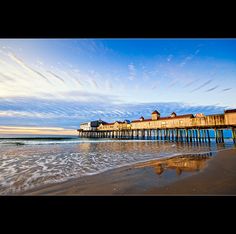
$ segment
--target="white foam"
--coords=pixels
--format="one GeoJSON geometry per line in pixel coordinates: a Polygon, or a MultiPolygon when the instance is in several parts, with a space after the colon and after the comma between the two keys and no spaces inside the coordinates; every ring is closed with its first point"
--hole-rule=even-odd
{"type": "Polygon", "coordinates": [[[214,151],[225,150],[222,148],[217,149],[214,144],[212,148],[207,145],[187,145],[175,144],[171,143],[134,140],[116,140],[112,141],[88,141],[93,144],[79,144],[73,145],[69,144],[47,145],[29,145],[22,147],[11,145],[12,146],[1,147],[0,162],[0,194],[8,194],[39,186],[43,184],[53,183],[65,181],[71,178],[75,178],[84,176],[97,174],[109,170],[142,162],[153,160],[160,158],[167,158],[175,156],[191,154],[204,154],[214,151]]]}

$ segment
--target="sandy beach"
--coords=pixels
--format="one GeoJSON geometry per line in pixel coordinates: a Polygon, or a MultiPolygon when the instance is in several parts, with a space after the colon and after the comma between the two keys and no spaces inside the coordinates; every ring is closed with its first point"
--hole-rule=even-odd
{"type": "Polygon", "coordinates": [[[21,195],[197,195],[236,195],[236,149],[219,151],[215,156],[204,155],[199,157],[183,156],[179,156],[168,159],[154,160],[147,162],[110,170],[96,175],[87,176],[60,183],[46,185],[21,193],[21,195]]]}

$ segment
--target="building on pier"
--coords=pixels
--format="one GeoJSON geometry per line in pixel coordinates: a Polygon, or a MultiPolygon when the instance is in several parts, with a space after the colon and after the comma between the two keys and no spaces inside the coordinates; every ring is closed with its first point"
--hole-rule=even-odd
{"type": "Polygon", "coordinates": [[[82,123],[80,125],[80,129],[86,131],[96,131],[98,126],[101,124],[105,124],[107,123],[101,120],[95,120],[97,121],[93,121],[82,123]]]}
{"type": "Polygon", "coordinates": [[[202,113],[198,113],[194,115],[196,116],[194,117],[198,117],[196,118],[200,117],[204,117],[206,116],[202,113]]]}
{"type": "Polygon", "coordinates": [[[182,115],[177,116],[175,112],[173,112],[170,116],[166,117],[160,117],[160,113],[156,111],[155,110],[152,114],[150,119],[144,119],[142,116],[139,120],[135,120],[131,121],[131,129],[146,129],[165,128],[172,128],[184,126],[188,126],[191,120],[190,119],[194,117],[192,114],[182,115]]]}
{"type": "Polygon", "coordinates": [[[145,119],[142,115],[139,120],[127,121],[118,121],[111,123],[106,123],[103,121],[94,125],[90,123],[97,121],[88,122],[91,124],[86,123],[82,124],[78,130],[79,136],[86,137],[110,137],[114,138],[141,137],[150,137],[154,136],[158,139],[165,140],[195,141],[206,141],[210,142],[210,135],[209,130],[214,130],[215,141],[218,143],[224,143],[224,135],[223,130],[228,129],[232,131],[232,139],[236,144],[236,109],[232,110],[225,110],[223,114],[205,115],[202,114],[197,116],[192,114],[178,115],[174,112],[169,115],[171,116],[161,117],[160,113],[157,111],[152,112],[150,119],[145,119]]]}
{"type": "Polygon", "coordinates": [[[124,120],[126,121],[117,121],[113,123],[103,123],[98,126],[97,130],[101,131],[110,130],[118,130],[131,129],[131,125],[129,120],[124,120]]]}
{"type": "Polygon", "coordinates": [[[230,125],[236,125],[236,109],[232,109],[234,110],[225,110],[224,112],[225,120],[225,124],[230,125]]]}

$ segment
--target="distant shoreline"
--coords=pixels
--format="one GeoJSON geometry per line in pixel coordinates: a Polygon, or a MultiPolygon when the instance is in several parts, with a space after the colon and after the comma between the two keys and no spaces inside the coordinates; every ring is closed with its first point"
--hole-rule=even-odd
{"type": "Polygon", "coordinates": [[[22,195],[190,195],[194,194],[205,195],[236,195],[236,174],[235,170],[236,166],[236,149],[230,149],[217,152],[217,155],[206,161],[206,166],[198,172],[182,175],[175,177],[175,171],[164,172],[162,175],[157,175],[152,164],[155,163],[155,160],[150,161],[149,165],[139,168],[137,166],[138,164],[110,170],[96,175],[87,176],[69,180],[65,182],[47,185],[36,188],[20,193],[22,195]]]}

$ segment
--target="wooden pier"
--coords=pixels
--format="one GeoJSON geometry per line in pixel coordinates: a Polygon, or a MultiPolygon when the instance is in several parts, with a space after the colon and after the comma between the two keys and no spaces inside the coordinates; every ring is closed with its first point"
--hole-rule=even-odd
{"type": "MultiPolygon", "coordinates": [[[[128,139],[153,139],[160,140],[179,141],[184,142],[182,141],[191,142],[210,142],[211,140],[209,130],[211,129],[190,129],[184,128],[186,129],[146,129],[118,130],[92,131],[86,130],[88,131],[78,130],[78,137],[89,138],[107,138],[128,139]]],[[[215,143],[224,143],[224,139],[223,130],[225,129],[220,128],[218,129],[214,129],[215,143]]],[[[232,128],[232,138],[235,144],[236,142],[236,130],[232,128]]]]}
{"type": "Polygon", "coordinates": [[[235,144],[236,142],[236,110],[229,110],[224,112],[224,114],[212,115],[199,117],[195,117],[192,115],[182,115],[178,116],[173,112],[170,117],[165,117],[161,118],[159,113],[155,110],[152,114],[152,119],[147,119],[145,120],[142,116],[139,120],[135,120],[130,123],[116,121],[115,123],[103,124],[99,125],[96,129],[90,130],[77,129],[79,137],[96,138],[106,138],[129,139],[150,139],[174,141],[187,142],[211,142],[210,131],[214,130],[214,139],[216,143],[224,143],[224,137],[223,130],[231,130],[232,134],[232,139],[235,144]]]}

